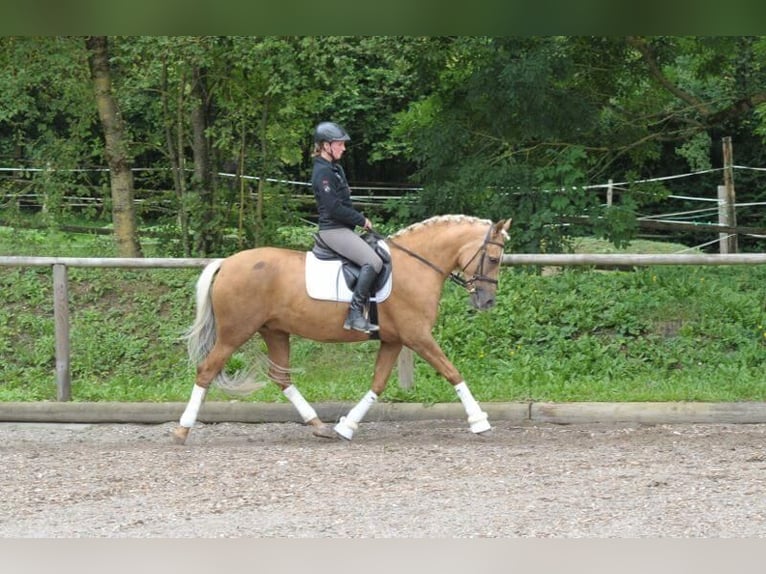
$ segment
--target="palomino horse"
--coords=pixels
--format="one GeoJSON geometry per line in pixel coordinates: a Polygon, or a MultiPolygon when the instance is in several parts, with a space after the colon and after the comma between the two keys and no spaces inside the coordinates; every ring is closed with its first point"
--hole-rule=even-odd
{"type": "Polygon", "coordinates": [[[370,390],[332,429],[325,424],[290,380],[289,339],[291,334],[322,342],[356,342],[369,340],[370,335],[342,329],[348,304],[314,299],[308,297],[304,279],[306,252],[267,247],[246,250],[208,264],[199,277],[196,289],[197,314],[195,322],[187,334],[190,358],[197,364],[196,381],[188,404],[174,433],[175,442],[183,444],[195,422],[209,385],[214,381],[224,387],[236,387],[244,377],[231,377],[223,370],[230,356],[255,334],[260,333],[268,349],[269,378],[276,382],[316,436],[351,438],[369,409],[384,390],[402,346],[411,348],[452,384],[465,409],[471,431],[478,434],[491,430],[490,424],[459,372],[445,355],[432,335],[444,282],[449,278],[466,287],[474,308],[487,309],[494,305],[503,248],[511,219],[497,222],[459,215],[435,216],[408,227],[387,238],[393,266],[393,284],[389,297],[377,305],[380,343],[370,390]]]}

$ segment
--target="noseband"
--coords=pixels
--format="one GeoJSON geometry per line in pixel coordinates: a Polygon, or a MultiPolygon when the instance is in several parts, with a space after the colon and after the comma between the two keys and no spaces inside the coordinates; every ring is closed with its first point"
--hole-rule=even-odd
{"type": "MultiPolygon", "coordinates": [[[[482,282],[497,285],[499,281],[484,275],[484,267],[487,254],[487,245],[494,245],[503,248],[505,244],[490,240],[490,236],[492,228],[491,223],[488,231],[482,244],[465,265],[461,268],[460,272],[450,272],[448,276],[449,280],[463,288],[472,294],[476,291],[476,282],[482,282]],[[466,279],[462,276],[468,267],[480,254],[481,258],[476,271],[470,278],[466,279]]],[[[394,242],[388,237],[387,242],[430,267],[440,274],[445,274],[444,271],[434,264],[418,254],[394,242]]]]}

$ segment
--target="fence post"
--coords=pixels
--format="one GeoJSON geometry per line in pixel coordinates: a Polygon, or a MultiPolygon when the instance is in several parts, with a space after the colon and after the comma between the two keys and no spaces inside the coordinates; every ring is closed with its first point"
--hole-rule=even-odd
{"type": "Polygon", "coordinates": [[[607,207],[611,207],[613,203],[613,179],[610,178],[608,181],[607,196],[607,207]]]}
{"type": "MultiPolygon", "coordinates": [[[[727,193],[726,186],[722,185],[717,186],[718,194],[718,224],[722,226],[730,226],[729,213],[727,202],[727,193]]],[[[730,245],[729,243],[730,233],[726,232],[719,233],[719,250],[720,254],[728,254],[730,245]]]]}
{"type": "MultiPolygon", "coordinates": [[[[731,137],[727,136],[722,139],[723,151],[723,156],[725,200],[724,208],[726,213],[727,220],[726,224],[733,228],[736,228],[736,208],[735,191],[733,177],[733,159],[732,142],[731,137]]],[[[736,231],[734,231],[726,238],[727,250],[725,253],[738,253],[738,240],[736,231]]]]}
{"type": "Polygon", "coordinates": [[[53,264],[53,271],[55,342],[56,376],[57,388],[57,401],[71,401],[70,352],[67,267],[62,264],[53,264]]]}
{"type": "Polygon", "coordinates": [[[414,382],[414,358],[413,351],[407,347],[403,347],[398,358],[398,378],[400,386],[405,389],[410,389],[414,382]]]}

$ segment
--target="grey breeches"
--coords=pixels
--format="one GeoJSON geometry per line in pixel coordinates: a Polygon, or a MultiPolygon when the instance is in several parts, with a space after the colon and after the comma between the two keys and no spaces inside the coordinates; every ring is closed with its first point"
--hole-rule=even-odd
{"type": "Polygon", "coordinates": [[[348,259],[361,266],[366,264],[370,265],[379,273],[383,265],[381,258],[375,253],[374,249],[367,244],[363,239],[352,230],[345,228],[333,229],[320,230],[318,233],[321,239],[332,249],[339,254],[348,259]]]}

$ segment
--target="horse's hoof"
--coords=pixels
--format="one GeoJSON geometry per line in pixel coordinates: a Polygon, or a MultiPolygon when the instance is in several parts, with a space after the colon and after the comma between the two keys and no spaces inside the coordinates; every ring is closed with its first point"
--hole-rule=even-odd
{"type": "Polygon", "coordinates": [[[489,439],[493,437],[495,432],[491,428],[488,430],[476,433],[474,434],[479,437],[485,439],[489,439]]]}
{"type": "Polygon", "coordinates": [[[172,436],[174,444],[180,445],[184,445],[188,436],[190,429],[182,426],[178,426],[173,432],[173,436],[172,436]]]}
{"type": "Polygon", "coordinates": [[[491,426],[488,420],[487,413],[481,412],[476,415],[469,417],[468,421],[470,426],[470,430],[475,434],[479,434],[487,432],[491,430],[491,426]]]}
{"type": "Polygon", "coordinates": [[[331,439],[336,439],[339,437],[332,428],[328,425],[315,426],[313,430],[313,435],[320,438],[331,439]]]}
{"type": "Polygon", "coordinates": [[[358,424],[352,421],[348,421],[346,417],[341,417],[340,421],[333,427],[334,432],[340,437],[348,441],[352,440],[354,433],[358,429],[358,424]]]}

